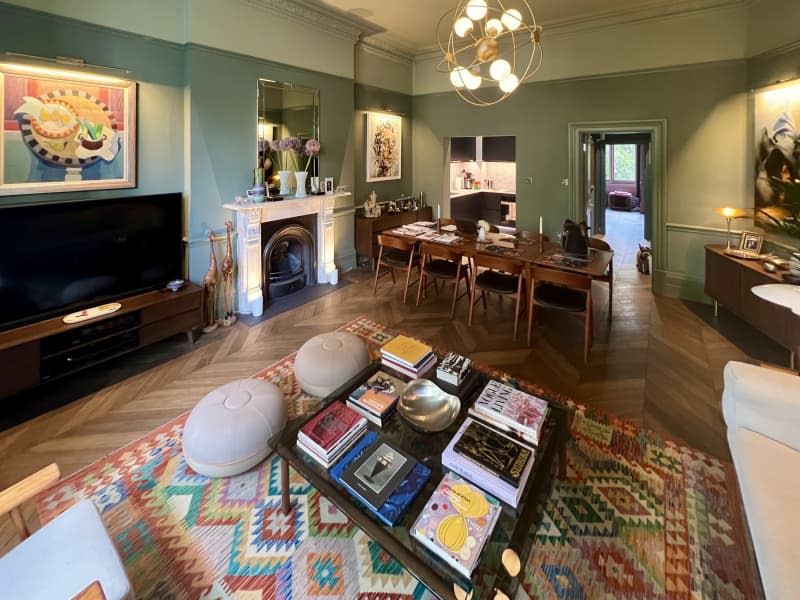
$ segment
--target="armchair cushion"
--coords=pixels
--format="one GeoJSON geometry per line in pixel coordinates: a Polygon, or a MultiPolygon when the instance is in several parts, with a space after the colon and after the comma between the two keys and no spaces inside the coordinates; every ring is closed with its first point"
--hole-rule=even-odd
{"type": "Polygon", "coordinates": [[[737,474],[752,540],[767,598],[786,598],[800,587],[800,574],[796,568],[800,563],[800,546],[795,542],[800,536],[800,523],[796,511],[800,503],[800,486],[797,481],[800,470],[800,453],[763,435],[744,428],[728,429],[728,439],[737,474]]]}
{"type": "Polygon", "coordinates": [[[800,376],[741,362],[732,361],[727,363],[724,372],[724,390],[722,404],[724,418],[729,430],[738,427],[754,431],[797,450],[800,450],[800,376]]]}
{"type": "Polygon", "coordinates": [[[85,499],[68,509],[12,549],[0,559],[0,580],[2,587],[0,594],[3,598],[72,598],[94,581],[99,581],[106,598],[110,600],[120,600],[132,597],[132,591],[124,567],[97,511],[91,500],[85,499]]]}

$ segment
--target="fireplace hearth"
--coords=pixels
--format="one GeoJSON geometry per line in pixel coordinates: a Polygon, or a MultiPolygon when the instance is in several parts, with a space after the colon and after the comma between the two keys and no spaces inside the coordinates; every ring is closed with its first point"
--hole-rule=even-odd
{"type": "Polygon", "coordinates": [[[316,281],[316,255],[313,236],[310,230],[300,223],[286,223],[279,222],[270,224],[278,226],[268,238],[264,248],[262,262],[264,271],[262,280],[264,297],[267,301],[288,295],[308,285],[314,285],[316,281]]]}

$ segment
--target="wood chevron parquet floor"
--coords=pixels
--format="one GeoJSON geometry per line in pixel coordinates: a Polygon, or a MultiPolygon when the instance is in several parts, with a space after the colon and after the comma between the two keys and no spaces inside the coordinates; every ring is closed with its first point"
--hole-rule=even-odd
{"type": "MultiPolygon", "coordinates": [[[[491,298],[486,311],[477,305],[473,327],[466,324],[467,298],[460,300],[454,321],[448,320],[451,288],[445,288],[438,297],[432,293],[417,306],[402,303],[402,285],[384,277],[373,298],[370,270],[363,267],[346,275],[353,283],[333,293],[251,327],[241,323],[200,337],[192,350],[0,433],[0,489],[5,487],[49,463],[57,462],[65,476],[141,436],[192,407],[203,395],[225,382],[248,376],[292,352],[314,334],[330,331],[362,314],[381,323],[471,356],[475,360],[504,369],[515,376],[541,383],[579,400],[653,429],[676,440],[728,460],[720,405],[722,367],[727,360],[746,358],[746,352],[736,345],[764,347],[757,334],[742,334],[742,324],[731,317],[714,320],[709,306],[693,306],[674,299],[651,296],[650,277],[637,273],[631,264],[619,261],[614,298],[614,319],[606,321],[607,285],[595,283],[595,338],[588,365],[582,361],[582,322],[568,314],[546,313],[535,328],[532,346],[525,346],[524,335],[512,342],[513,301],[491,298]],[[739,335],[739,340],[728,340],[720,323],[739,335]]],[[[14,541],[11,526],[4,523],[0,526],[0,554],[14,541]]],[[[34,510],[29,505],[24,512],[30,519],[34,510]]],[[[136,352],[123,360],[137,362],[136,352]]],[[[767,344],[765,352],[775,352],[767,344]]]]}

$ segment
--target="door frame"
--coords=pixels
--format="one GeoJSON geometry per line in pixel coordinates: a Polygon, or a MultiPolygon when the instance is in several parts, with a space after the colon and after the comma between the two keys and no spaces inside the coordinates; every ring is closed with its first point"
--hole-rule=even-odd
{"type": "MultiPolygon", "coordinates": [[[[568,158],[570,181],[581,182],[581,139],[584,134],[617,133],[633,132],[640,133],[649,133],[651,137],[651,162],[652,198],[648,199],[652,216],[652,270],[654,275],[656,271],[665,271],[667,266],[666,204],[667,190],[667,179],[666,175],[667,163],[666,157],[667,139],[666,119],[654,119],[635,121],[607,121],[573,122],[568,123],[568,158]]],[[[582,220],[585,209],[582,205],[582,185],[571,185],[569,189],[569,199],[568,210],[572,219],[582,220]]],[[[657,277],[653,276],[651,284],[654,290],[657,277]]]]}

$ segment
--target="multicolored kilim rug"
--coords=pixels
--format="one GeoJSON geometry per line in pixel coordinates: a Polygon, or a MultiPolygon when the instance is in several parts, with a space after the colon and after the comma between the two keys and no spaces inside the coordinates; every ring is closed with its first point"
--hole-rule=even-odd
{"type": "MultiPolygon", "coordinates": [[[[67,478],[36,500],[44,523],[81,498],[91,497],[101,512],[140,599],[193,598],[210,599],[418,599],[431,594],[302,478],[291,474],[293,513],[285,518],[281,512],[279,460],[275,455],[249,472],[229,479],[208,479],[189,470],[180,453],[184,415],[67,478]]],[[[686,598],[744,599],[762,597],[744,531],[739,496],[732,467],[700,452],[665,440],[654,433],[534,387],[528,389],[568,403],[576,412],[567,451],[567,478],[556,480],[531,552],[519,594],[520,598],[617,599],[686,598]]],[[[293,354],[255,375],[278,384],[286,394],[292,416],[314,409],[318,400],[301,392],[293,377],[293,354]]],[[[374,350],[395,333],[362,317],[342,328],[364,337],[374,350]]]]}

